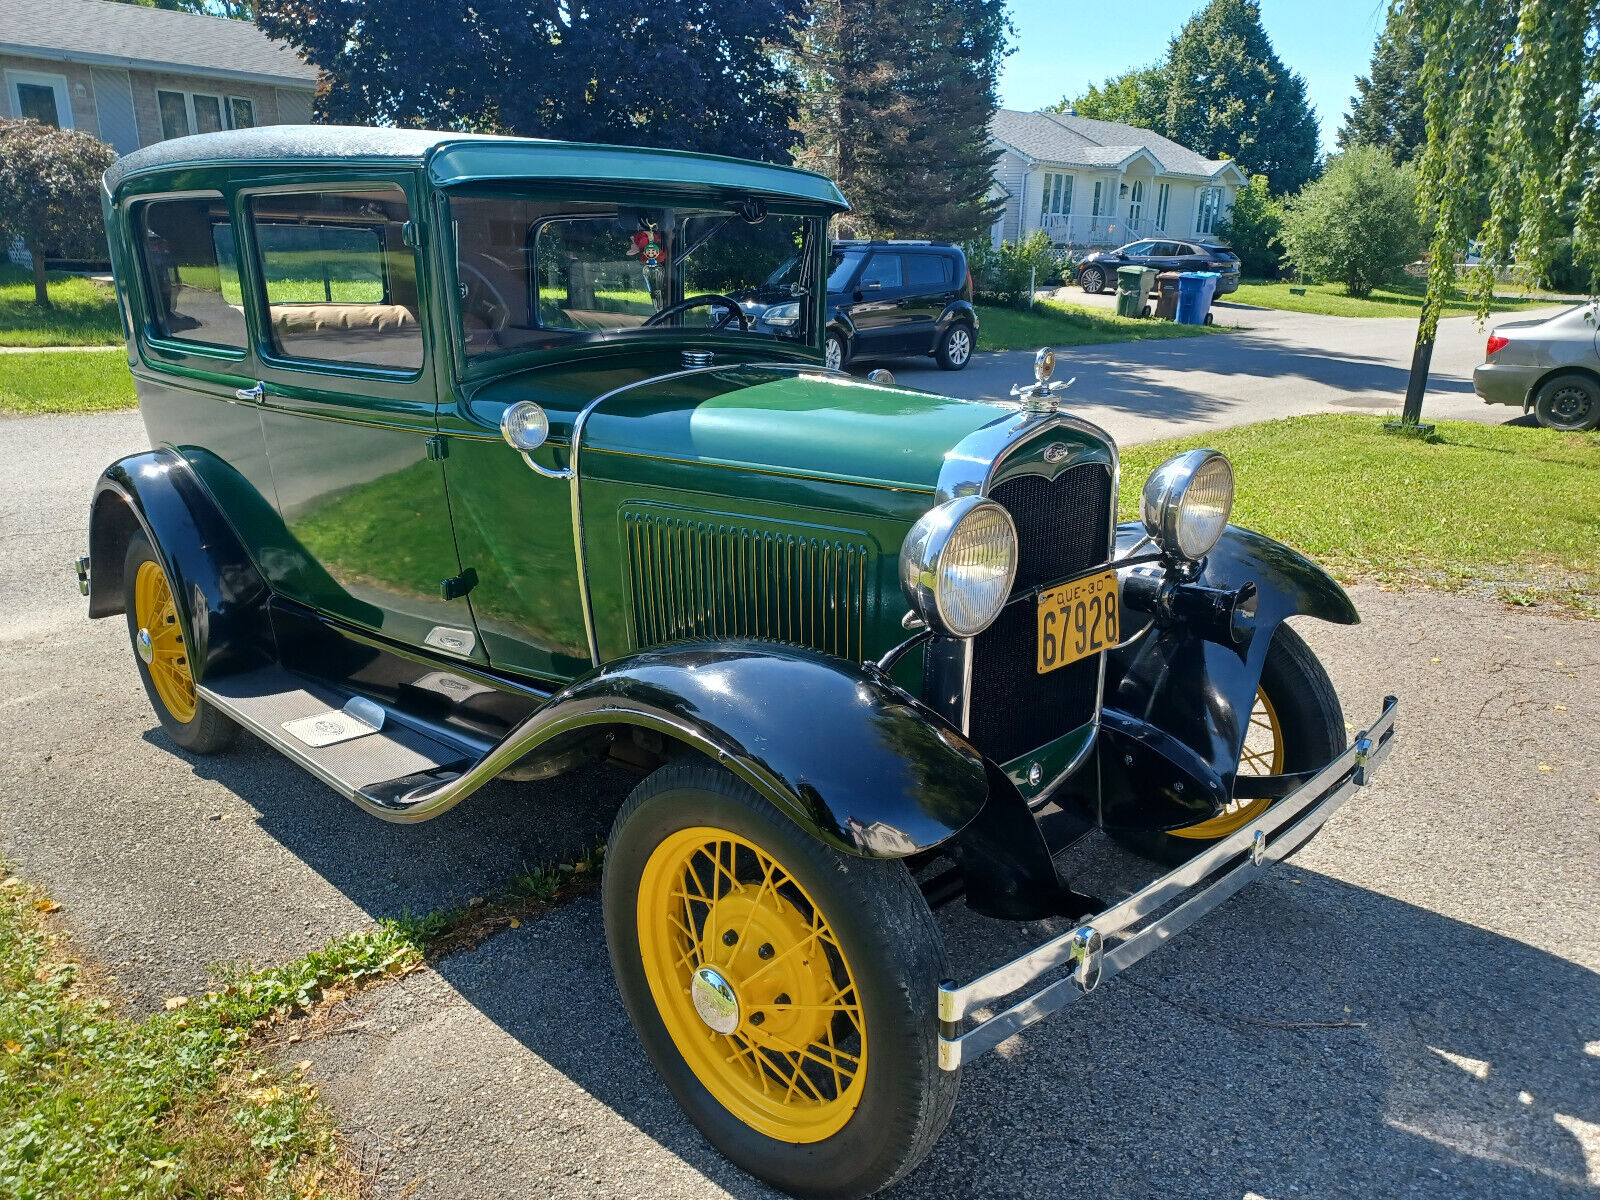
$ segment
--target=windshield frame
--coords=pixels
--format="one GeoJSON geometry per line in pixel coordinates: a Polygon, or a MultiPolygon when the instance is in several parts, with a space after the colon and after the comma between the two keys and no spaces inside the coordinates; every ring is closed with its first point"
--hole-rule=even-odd
{"type": "MultiPolygon", "coordinates": [[[[767,206],[767,216],[803,221],[805,243],[799,252],[811,285],[801,299],[803,326],[796,338],[782,338],[766,333],[726,331],[669,325],[576,333],[552,345],[507,347],[486,353],[468,353],[462,307],[459,247],[451,203],[452,197],[490,198],[573,205],[576,220],[595,215],[594,206],[672,208],[698,217],[734,211],[747,194],[619,186],[597,187],[578,193],[570,183],[553,185],[534,179],[471,180],[435,190],[435,213],[441,234],[436,262],[447,285],[441,290],[453,368],[458,379],[473,380],[494,377],[549,361],[613,352],[620,348],[725,350],[737,360],[760,358],[809,361],[821,358],[826,301],[825,290],[817,284],[830,246],[829,225],[835,207],[786,196],[756,196],[767,206]]],[[[556,212],[540,219],[539,224],[567,218],[556,212]]],[[[681,264],[676,264],[674,287],[681,283],[681,264]]]]}

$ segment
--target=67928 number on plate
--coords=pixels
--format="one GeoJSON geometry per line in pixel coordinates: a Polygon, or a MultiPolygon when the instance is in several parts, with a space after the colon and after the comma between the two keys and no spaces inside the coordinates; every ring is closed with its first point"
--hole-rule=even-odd
{"type": "Polygon", "coordinates": [[[1079,579],[1042,593],[1038,600],[1037,672],[1041,674],[1055,670],[1117,645],[1120,637],[1120,603],[1116,571],[1108,570],[1098,574],[1079,579]]]}

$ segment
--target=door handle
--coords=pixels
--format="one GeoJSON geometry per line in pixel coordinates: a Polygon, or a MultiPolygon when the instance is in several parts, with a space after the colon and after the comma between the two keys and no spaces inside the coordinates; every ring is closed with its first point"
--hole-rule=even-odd
{"type": "Polygon", "coordinates": [[[236,389],[236,399],[260,403],[264,397],[264,382],[259,380],[252,387],[236,389]]]}

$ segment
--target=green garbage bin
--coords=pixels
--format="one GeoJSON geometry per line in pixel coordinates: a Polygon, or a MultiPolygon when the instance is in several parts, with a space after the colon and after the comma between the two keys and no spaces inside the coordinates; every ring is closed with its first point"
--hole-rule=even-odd
{"type": "Polygon", "coordinates": [[[1134,266],[1123,266],[1118,268],[1117,291],[1117,312],[1120,316],[1136,318],[1142,316],[1146,291],[1145,268],[1134,266]]]}

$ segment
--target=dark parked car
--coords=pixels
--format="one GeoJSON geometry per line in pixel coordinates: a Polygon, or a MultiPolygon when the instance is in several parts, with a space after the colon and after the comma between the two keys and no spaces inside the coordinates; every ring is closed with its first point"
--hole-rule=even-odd
{"type": "MultiPolygon", "coordinates": [[[[841,369],[850,359],[931,355],[946,371],[965,368],[976,345],[979,322],[972,304],[973,285],[963,251],[954,245],[907,241],[838,241],[833,244],[828,269],[824,360],[827,366],[841,369]]],[[[791,293],[801,267],[798,258],[782,267],[761,287],[741,292],[736,296],[758,331],[784,336],[799,320],[800,304],[791,293]]]]}
{"type": "Polygon", "coordinates": [[[1152,267],[1159,271],[1214,271],[1221,274],[1215,295],[1225,295],[1238,289],[1240,275],[1240,260],[1234,252],[1219,243],[1206,241],[1173,241],[1153,239],[1131,243],[1115,249],[1092,253],[1080,262],[1076,279],[1085,292],[1095,294],[1116,287],[1117,268],[1124,266],[1152,267]]]}
{"type": "MultiPolygon", "coordinates": [[[[791,1194],[846,1200],[889,1186],[928,1153],[953,1111],[962,1066],[1129,968],[1309,839],[1366,782],[1392,744],[1395,704],[1351,743],[1334,685],[1287,619],[1359,620],[1341,585],[1294,549],[1229,523],[1235,476],[1224,455],[1195,448],[1157,467],[1143,487],[1140,522],[1117,524],[1119,453],[1108,433],[1060,407],[1048,349],[1009,400],[973,401],[850,379],[823,366],[828,261],[856,286],[879,258],[948,265],[957,292],[961,260],[939,247],[828,246],[827,223],[849,207],[829,179],[792,168],[663,150],[328,125],[237,130],[163,141],[118,159],[104,177],[104,210],[130,365],[151,447],[110,464],[93,490],[88,553],[77,565],[91,617],[124,616],[132,660],[165,738],[190,755],[221,753],[245,730],[334,790],[288,788],[284,823],[317,824],[336,792],[380,820],[410,824],[439,816],[497,778],[511,786],[610,761],[638,777],[607,838],[601,904],[616,985],[651,1063],[699,1130],[732,1161],[791,1194]],[[933,909],[955,902],[1011,928],[958,983],[933,909]],[[793,256],[793,325],[753,322],[737,295],[764,289],[793,256]],[[1130,848],[1113,878],[1072,853],[1089,834],[1130,848]]],[[[1227,973],[1210,959],[1309,919],[1309,899],[1286,917],[1258,904],[1186,958],[1198,995],[1227,973]]],[[[562,969],[530,972],[519,988],[565,987],[572,1007],[613,1003],[604,979],[567,980],[562,969]]],[[[1078,1034],[1085,1076],[1123,1050],[1098,1024],[1078,1034]]],[[[549,792],[529,789],[510,821],[541,829],[560,819],[549,792]]],[[[1283,983],[1288,1001],[1316,983],[1311,961],[1283,983]]],[[[172,838],[194,824],[173,795],[172,838]]]]}
{"type": "Polygon", "coordinates": [[[1542,426],[1565,431],[1584,431],[1600,427],[1600,306],[1591,303],[1575,306],[1550,317],[1510,322],[1494,327],[1487,341],[1485,361],[1474,370],[1474,391],[1489,404],[1520,405],[1525,413],[1532,408],[1542,426]]]}

